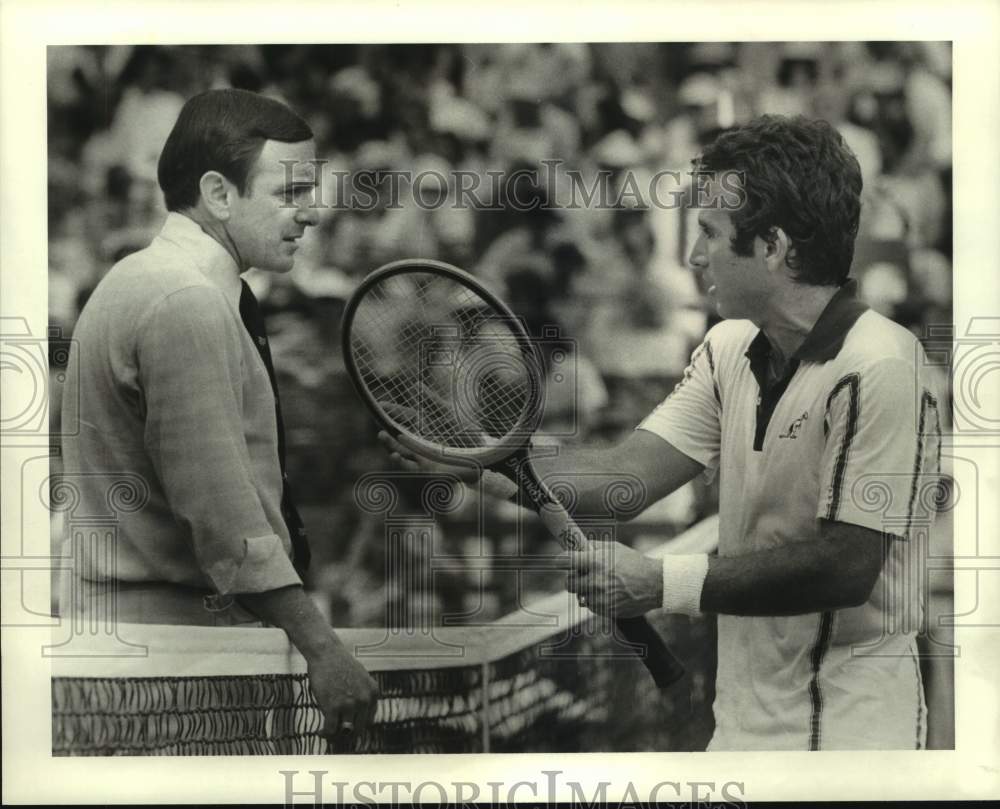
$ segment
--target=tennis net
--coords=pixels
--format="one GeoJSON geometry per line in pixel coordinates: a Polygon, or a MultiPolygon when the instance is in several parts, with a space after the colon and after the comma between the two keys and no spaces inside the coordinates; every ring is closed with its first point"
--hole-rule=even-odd
{"type": "MultiPolygon", "coordinates": [[[[354,743],[353,753],[553,752],[703,749],[711,732],[710,708],[714,665],[714,627],[710,621],[665,616],[654,622],[689,668],[689,677],[667,692],[659,693],[641,661],[614,639],[605,621],[577,608],[568,594],[561,592],[484,626],[443,627],[427,633],[373,629],[338,629],[338,634],[378,681],[380,694],[374,725],[354,743]]],[[[321,733],[322,717],[311,696],[304,662],[279,629],[210,628],[119,625],[118,636],[147,650],[143,656],[60,658],[52,663],[52,755],[196,755],[319,754],[329,752],[321,733]]],[[[708,550],[718,529],[713,517],[661,547],[660,552],[708,550]]]]}

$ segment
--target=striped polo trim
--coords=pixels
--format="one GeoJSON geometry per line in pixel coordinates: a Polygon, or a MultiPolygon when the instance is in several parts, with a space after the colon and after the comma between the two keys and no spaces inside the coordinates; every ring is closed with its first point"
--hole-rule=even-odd
{"type": "MultiPolygon", "coordinates": [[[[906,537],[909,538],[912,525],[913,516],[919,489],[920,478],[924,465],[925,433],[928,409],[933,409],[935,413],[935,418],[937,422],[937,399],[929,392],[924,390],[921,397],[918,422],[916,449],[913,468],[910,496],[907,510],[906,531],[906,537]]],[[[937,450],[940,452],[940,441],[937,450]]]]}
{"type": "Polygon", "coordinates": [[[714,395],[721,411],[722,405],[721,397],[716,375],[716,371],[713,352],[710,341],[706,340],[705,343],[705,350],[709,365],[710,373],[712,378],[714,395]]]}
{"type": "Polygon", "coordinates": [[[816,751],[820,750],[821,736],[821,724],[823,705],[823,696],[819,681],[820,670],[824,659],[830,647],[833,633],[834,612],[829,612],[822,613],[816,641],[810,653],[812,675],[809,685],[809,692],[811,705],[809,751],[816,751]]]}
{"type": "Polygon", "coordinates": [[[924,745],[922,740],[924,733],[924,686],[920,666],[920,662],[916,654],[911,650],[911,657],[914,663],[917,688],[917,699],[915,748],[918,750],[923,749],[924,745]]]}
{"type": "Polygon", "coordinates": [[[833,388],[827,400],[826,409],[828,414],[833,401],[845,388],[849,395],[847,423],[838,453],[833,476],[831,497],[825,518],[832,521],[837,519],[841,503],[843,484],[852,444],[858,429],[860,414],[860,374],[852,373],[840,379],[833,388]]]}

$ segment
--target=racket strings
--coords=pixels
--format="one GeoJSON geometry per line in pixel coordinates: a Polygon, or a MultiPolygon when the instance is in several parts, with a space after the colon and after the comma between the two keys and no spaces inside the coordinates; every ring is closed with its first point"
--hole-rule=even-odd
{"type": "Polygon", "coordinates": [[[387,415],[401,427],[426,440],[446,447],[467,448],[493,445],[521,428],[537,400],[537,369],[509,322],[472,290],[455,280],[428,273],[410,273],[388,276],[370,287],[356,308],[348,345],[363,385],[387,415]]]}

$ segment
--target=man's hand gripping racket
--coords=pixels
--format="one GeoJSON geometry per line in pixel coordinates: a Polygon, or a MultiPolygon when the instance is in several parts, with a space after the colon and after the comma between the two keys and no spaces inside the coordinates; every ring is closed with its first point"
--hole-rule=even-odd
{"type": "MultiPolygon", "coordinates": [[[[416,456],[451,467],[467,466],[471,481],[484,469],[496,488],[497,474],[512,482],[555,538],[570,550],[585,548],[589,540],[535,472],[530,457],[531,440],[541,416],[544,395],[542,369],[538,354],[520,320],[495,296],[470,275],[447,264],[428,260],[404,260],[389,264],[369,274],[347,302],[342,327],[345,364],[358,393],[394,442],[416,456]]],[[[623,639],[635,645],[658,686],[662,689],[682,678],[685,670],[647,620],[641,617],[615,620],[623,639]]]]}

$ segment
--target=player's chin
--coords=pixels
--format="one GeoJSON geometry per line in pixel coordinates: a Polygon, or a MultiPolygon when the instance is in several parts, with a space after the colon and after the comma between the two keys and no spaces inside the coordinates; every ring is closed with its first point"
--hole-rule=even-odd
{"type": "Polygon", "coordinates": [[[286,255],[273,256],[266,270],[275,274],[284,274],[289,272],[294,269],[295,263],[294,254],[286,255]]]}
{"type": "Polygon", "coordinates": [[[742,306],[734,305],[732,302],[716,297],[711,302],[718,316],[724,319],[740,319],[748,317],[742,306]]]}

